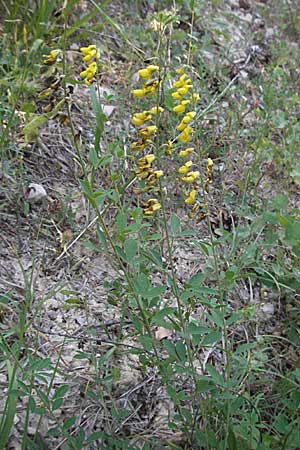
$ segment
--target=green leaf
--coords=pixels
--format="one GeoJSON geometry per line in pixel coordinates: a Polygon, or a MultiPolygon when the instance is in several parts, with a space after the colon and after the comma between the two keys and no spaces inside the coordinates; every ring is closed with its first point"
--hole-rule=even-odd
{"type": "Polygon", "coordinates": [[[229,425],[228,436],[228,447],[232,450],[238,450],[239,447],[238,447],[235,435],[233,430],[229,425]]]}
{"type": "Polygon", "coordinates": [[[217,331],[212,331],[203,339],[202,344],[204,346],[210,345],[221,340],[222,339],[222,335],[221,332],[217,331]]]}
{"type": "Polygon", "coordinates": [[[124,250],[126,255],[129,262],[135,257],[138,251],[138,243],[136,239],[126,239],[124,245],[124,250]]]}
{"type": "Polygon", "coordinates": [[[118,231],[120,232],[124,231],[127,225],[127,218],[125,214],[123,212],[119,211],[117,215],[115,220],[115,224],[117,228],[118,231]]]}
{"type": "Polygon", "coordinates": [[[20,111],[27,113],[34,113],[36,109],[36,105],[34,103],[26,102],[28,103],[23,103],[20,107],[20,111]]]}
{"type": "Polygon", "coordinates": [[[212,330],[209,329],[211,328],[205,327],[207,326],[198,325],[194,323],[190,323],[188,326],[187,330],[187,334],[194,335],[202,335],[212,330]]]}
{"type": "Polygon", "coordinates": [[[198,273],[194,275],[188,280],[187,285],[191,287],[195,287],[199,288],[201,286],[205,276],[203,272],[198,272],[198,273]]]}
{"type": "Polygon", "coordinates": [[[99,164],[99,160],[97,152],[95,148],[93,147],[92,147],[89,152],[89,160],[92,165],[95,169],[97,168],[99,164]]]}
{"type": "Polygon", "coordinates": [[[144,293],[143,295],[148,298],[153,298],[161,296],[166,290],[166,287],[164,286],[155,286],[144,293]]]}
{"type": "Polygon", "coordinates": [[[90,91],[93,109],[95,113],[96,117],[95,143],[95,150],[98,155],[100,151],[100,139],[102,135],[104,130],[104,126],[106,118],[105,114],[103,112],[101,104],[94,86],[92,84],[90,87],[90,91]]]}
{"type": "Polygon", "coordinates": [[[256,342],[251,342],[253,343],[246,343],[239,345],[237,349],[235,350],[234,354],[237,355],[245,352],[251,349],[256,348],[257,344],[256,342]]]}
{"type": "Polygon", "coordinates": [[[56,116],[60,109],[61,109],[65,102],[64,98],[63,100],[62,100],[58,103],[52,111],[46,114],[41,115],[39,114],[29,114],[29,123],[28,123],[23,127],[23,131],[25,139],[28,143],[29,142],[35,141],[39,134],[39,127],[43,125],[49,120],[56,116]]]}
{"type": "Polygon", "coordinates": [[[69,390],[69,385],[65,384],[57,388],[53,397],[53,400],[59,398],[64,397],[65,395],[69,390]]]}
{"type": "Polygon", "coordinates": [[[273,198],[271,203],[271,207],[275,209],[282,209],[287,207],[289,202],[288,197],[282,194],[279,194],[273,198]]]}
{"type": "Polygon", "coordinates": [[[287,227],[285,232],[287,240],[290,241],[299,241],[300,239],[300,222],[296,222],[296,221],[294,222],[289,224],[287,227]]]}
{"type": "Polygon", "coordinates": [[[163,346],[170,356],[175,357],[177,360],[177,354],[175,348],[175,346],[170,340],[166,339],[163,342],[163,346]]]}
{"type": "Polygon", "coordinates": [[[144,295],[149,289],[151,285],[151,284],[147,276],[143,273],[140,273],[137,278],[136,285],[138,289],[138,293],[141,295],[144,295]]]}
{"type": "Polygon", "coordinates": [[[95,431],[97,432],[93,432],[87,439],[88,444],[89,443],[95,441],[95,440],[104,439],[106,436],[104,432],[102,431],[95,431]]]}
{"type": "Polygon", "coordinates": [[[187,354],[185,345],[184,344],[182,341],[178,341],[176,344],[175,349],[177,355],[181,361],[186,361],[187,354]]]}
{"type": "Polygon", "coordinates": [[[212,310],[210,315],[208,315],[209,319],[219,327],[222,328],[224,327],[223,318],[221,314],[217,311],[216,310],[212,310]]]}
{"type": "Polygon", "coordinates": [[[58,398],[54,400],[53,400],[51,409],[53,410],[51,411],[55,411],[61,407],[63,403],[64,399],[62,398],[58,398]]]}
{"type": "Polygon", "coordinates": [[[102,244],[105,250],[108,250],[108,246],[106,238],[104,233],[101,229],[99,225],[97,226],[97,230],[96,232],[99,240],[102,244]]]}
{"type": "Polygon", "coordinates": [[[172,213],[170,220],[170,226],[171,234],[175,236],[180,229],[180,220],[177,215],[173,214],[172,213]]]}
{"type": "Polygon", "coordinates": [[[219,385],[222,386],[224,385],[224,379],[221,374],[217,371],[215,367],[208,363],[206,365],[206,369],[209,374],[214,382],[219,385]]]}

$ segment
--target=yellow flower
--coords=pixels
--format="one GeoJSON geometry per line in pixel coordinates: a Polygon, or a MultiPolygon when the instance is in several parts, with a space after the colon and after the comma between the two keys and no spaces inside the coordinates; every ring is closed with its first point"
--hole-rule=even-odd
{"type": "Polygon", "coordinates": [[[150,172],[148,177],[147,178],[147,184],[151,186],[151,185],[155,184],[156,180],[163,176],[163,174],[164,174],[162,170],[154,170],[150,172]]]}
{"type": "Polygon", "coordinates": [[[47,88],[43,90],[38,94],[38,98],[45,98],[49,96],[54,92],[52,88],[50,87],[51,88],[47,88]]]}
{"type": "Polygon", "coordinates": [[[147,91],[143,88],[141,89],[136,89],[131,91],[132,95],[135,97],[142,98],[147,95],[147,91]]]}
{"type": "Polygon", "coordinates": [[[191,100],[195,101],[195,102],[200,100],[200,95],[197,93],[193,93],[190,98],[191,98],[191,100]]]}
{"type": "Polygon", "coordinates": [[[131,144],[131,150],[135,151],[139,151],[144,149],[145,148],[147,144],[145,143],[148,141],[136,141],[131,144]]]}
{"type": "Polygon", "coordinates": [[[185,68],[183,67],[176,69],[176,72],[180,75],[184,74],[185,72],[185,68]]]}
{"type": "Polygon", "coordinates": [[[97,71],[97,64],[96,62],[92,62],[85,70],[80,73],[80,76],[84,78],[85,78],[85,83],[89,86],[92,82],[95,75],[97,71]]]}
{"type": "Polygon", "coordinates": [[[197,193],[198,192],[194,189],[190,191],[187,198],[185,199],[185,203],[187,204],[191,204],[195,203],[195,198],[197,193]]]}
{"type": "Polygon", "coordinates": [[[173,106],[173,111],[178,114],[185,112],[186,106],[186,105],[190,103],[190,100],[184,100],[180,102],[180,104],[174,107],[173,106]]]}
{"type": "Polygon", "coordinates": [[[181,100],[182,99],[182,95],[179,94],[177,90],[176,92],[175,92],[171,94],[173,98],[177,100],[181,100]]]}
{"type": "Polygon", "coordinates": [[[144,79],[147,80],[152,77],[153,72],[159,70],[159,66],[155,65],[150,65],[145,68],[138,71],[139,76],[144,79]]]}
{"type": "Polygon", "coordinates": [[[100,52],[97,48],[96,45],[89,45],[91,46],[79,48],[81,49],[80,50],[83,55],[83,60],[84,62],[88,62],[95,57],[97,61],[100,57],[100,52]]]}
{"type": "Polygon", "coordinates": [[[143,125],[146,121],[151,120],[152,116],[146,111],[141,112],[143,113],[135,113],[130,121],[134,124],[138,126],[143,125]]]}
{"type": "Polygon", "coordinates": [[[154,174],[156,178],[159,178],[163,176],[164,172],[161,170],[157,170],[152,173],[154,174]]]}
{"type": "Polygon", "coordinates": [[[148,111],[146,111],[150,114],[156,114],[160,113],[164,111],[164,108],[163,108],[159,106],[155,106],[153,107],[148,111]]]}
{"type": "Polygon", "coordinates": [[[146,92],[147,94],[149,93],[153,93],[155,92],[157,87],[159,83],[159,81],[158,80],[154,80],[152,81],[151,81],[145,84],[143,88],[146,92]]]}
{"type": "Polygon", "coordinates": [[[191,183],[194,182],[197,177],[199,177],[199,171],[190,171],[192,172],[188,172],[186,176],[182,177],[181,180],[187,183],[191,183]]]}
{"type": "Polygon", "coordinates": [[[182,131],[187,127],[187,124],[182,121],[181,121],[177,127],[177,130],[182,131]]]}
{"type": "Polygon", "coordinates": [[[195,150],[193,149],[195,148],[190,147],[188,148],[180,151],[179,154],[180,157],[186,157],[195,150]]]}
{"type": "Polygon", "coordinates": [[[159,203],[157,199],[151,199],[144,203],[145,208],[144,209],[144,214],[147,215],[152,215],[158,210],[161,208],[161,204],[159,203]]]}
{"type": "Polygon", "coordinates": [[[92,50],[96,50],[96,45],[89,45],[88,47],[84,47],[80,48],[80,52],[84,55],[85,55],[89,54],[92,50]]]}
{"type": "Polygon", "coordinates": [[[187,113],[186,113],[182,120],[182,122],[187,124],[188,123],[193,120],[196,115],[196,112],[195,111],[191,111],[187,113]]]}
{"type": "Polygon", "coordinates": [[[178,88],[183,87],[186,83],[192,81],[189,79],[185,81],[185,78],[188,76],[185,74],[183,74],[178,81],[177,81],[173,83],[172,87],[177,89],[178,88]]]}
{"type": "Polygon", "coordinates": [[[145,169],[150,168],[150,167],[152,163],[156,158],[154,154],[149,154],[143,157],[138,160],[138,165],[139,169],[145,169]]]}
{"type": "Polygon", "coordinates": [[[207,161],[207,166],[208,168],[212,168],[214,164],[212,159],[210,158],[208,158],[207,161]]]}
{"type": "Polygon", "coordinates": [[[184,96],[188,93],[189,89],[190,88],[194,86],[190,85],[184,85],[184,86],[180,88],[177,90],[178,94],[182,97],[184,96]]]}
{"type": "Polygon", "coordinates": [[[150,126],[143,128],[139,130],[138,131],[139,134],[144,138],[150,137],[153,134],[157,132],[157,126],[153,125],[150,125],[150,126]]]}
{"type": "Polygon", "coordinates": [[[166,154],[170,156],[172,155],[172,149],[173,145],[170,139],[169,141],[168,139],[167,144],[164,144],[168,147],[166,149],[166,154]]]}
{"type": "Polygon", "coordinates": [[[193,165],[193,162],[190,160],[188,161],[182,166],[178,169],[178,173],[181,174],[186,174],[191,166],[193,165]]]}
{"type": "Polygon", "coordinates": [[[149,173],[147,170],[143,169],[139,169],[135,171],[136,176],[141,179],[146,179],[148,177],[149,173]]]}
{"type": "Polygon", "coordinates": [[[55,63],[59,54],[61,53],[61,50],[59,49],[55,49],[49,52],[51,53],[48,55],[43,55],[44,59],[43,63],[47,65],[51,65],[55,63]]]}
{"type": "Polygon", "coordinates": [[[178,124],[177,128],[179,131],[183,131],[186,127],[189,122],[191,122],[196,115],[196,113],[195,111],[191,111],[191,112],[186,113],[179,125],[178,124]]]}
{"type": "Polygon", "coordinates": [[[178,137],[178,140],[182,142],[183,143],[188,143],[191,139],[192,128],[189,126],[187,126],[178,137]]]}

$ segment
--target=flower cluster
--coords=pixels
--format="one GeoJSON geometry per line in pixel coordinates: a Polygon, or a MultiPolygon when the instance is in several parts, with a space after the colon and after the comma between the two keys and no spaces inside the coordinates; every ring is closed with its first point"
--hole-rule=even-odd
{"type": "Polygon", "coordinates": [[[151,94],[155,93],[159,84],[159,80],[157,79],[151,79],[154,73],[159,71],[159,66],[155,65],[148,65],[148,66],[138,71],[139,77],[145,81],[144,85],[141,88],[132,90],[132,95],[135,97],[142,98],[149,94],[151,94]]]}
{"type": "MultiPolygon", "coordinates": [[[[184,68],[180,68],[175,71],[181,76],[173,83],[172,88],[176,90],[171,94],[173,98],[177,103],[173,106],[173,110],[178,116],[183,115],[176,129],[182,133],[177,138],[180,143],[185,144],[189,143],[192,139],[193,129],[190,124],[194,119],[196,115],[195,111],[186,111],[186,110],[190,104],[194,104],[199,97],[197,94],[191,93],[193,86],[191,80],[187,75],[184,68]]],[[[191,185],[191,189],[186,193],[185,203],[188,205],[194,205],[196,202],[196,197],[198,189],[197,182],[200,172],[196,170],[192,170],[192,166],[194,166],[193,160],[189,159],[178,170],[178,172],[181,177],[181,181],[191,185]]],[[[178,154],[180,158],[188,158],[194,151],[193,146],[180,150],[178,154]]]]}
{"type": "MultiPolygon", "coordinates": [[[[136,151],[141,151],[146,149],[146,147],[153,145],[153,138],[157,132],[157,115],[165,110],[159,106],[154,106],[149,109],[134,113],[131,119],[131,123],[136,127],[136,131],[138,138],[131,146],[131,150],[136,151]]],[[[156,156],[152,153],[148,153],[138,159],[137,160],[137,167],[135,171],[135,175],[142,183],[142,190],[139,192],[152,191],[156,190],[155,186],[159,178],[163,177],[163,171],[153,167],[152,163],[156,160],[156,156]]],[[[151,78],[155,72],[159,71],[159,67],[154,65],[150,65],[145,68],[139,70],[139,76],[146,82],[141,88],[132,91],[133,96],[141,98],[148,94],[155,92],[159,83],[157,79],[151,80],[151,78]]],[[[156,198],[151,198],[143,203],[144,209],[144,214],[148,216],[152,215],[161,208],[161,205],[156,198]]]]}
{"type": "Polygon", "coordinates": [[[93,81],[98,69],[98,61],[100,58],[100,52],[97,48],[96,45],[89,45],[88,47],[84,47],[80,48],[80,51],[82,55],[83,60],[85,63],[89,63],[85,70],[80,73],[80,76],[84,78],[85,80],[85,84],[89,86],[93,81]]]}

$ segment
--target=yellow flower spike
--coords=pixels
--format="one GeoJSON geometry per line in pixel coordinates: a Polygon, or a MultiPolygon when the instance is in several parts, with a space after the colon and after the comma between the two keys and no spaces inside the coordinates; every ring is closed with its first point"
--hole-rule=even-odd
{"type": "Polygon", "coordinates": [[[180,157],[186,157],[191,154],[194,150],[194,148],[190,147],[188,148],[180,151],[179,154],[180,157]]]}
{"type": "Polygon", "coordinates": [[[197,192],[194,188],[193,190],[190,191],[187,198],[185,199],[185,203],[188,204],[194,204],[195,202],[195,200],[197,192]]]}
{"type": "Polygon", "coordinates": [[[191,183],[195,181],[199,176],[199,171],[190,171],[192,172],[188,172],[187,175],[181,178],[182,181],[187,183],[191,183]]]}
{"type": "Polygon", "coordinates": [[[138,131],[139,135],[145,138],[149,137],[153,134],[157,132],[157,126],[153,125],[150,125],[150,126],[143,128],[139,130],[138,131]]]}
{"type": "Polygon", "coordinates": [[[139,76],[145,80],[148,80],[152,75],[155,71],[159,70],[159,66],[154,65],[150,65],[145,68],[138,71],[139,76]]]}
{"type": "Polygon", "coordinates": [[[186,174],[191,166],[193,165],[193,162],[190,160],[188,161],[182,166],[178,169],[178,173],[181,174],[186,174]]]}
{"type": "Polygon", "coordinates": [[[132,95],[135,97],[142,98],[147,95],[147,91],[143,88],[144,89],[136,89],[131,91],[132,95]]]}
{"type": "Polygon", "coordinates": [[[48,55],[43,55],[44,58],[43,63],[47,65],[51,65],[55,63],[59,54],[61,53],[61,50],[59,49],[55,49],[49,52],[51,53],[48,55]]]}
{"type": "Polygon", "coordinates": [[[156,106],[152,107],[150,110],[146,111],[150,114],[155,114],[153,115],[160,113],[164,111],[164,108],[163,108],[159,106],[156,106]]]}

